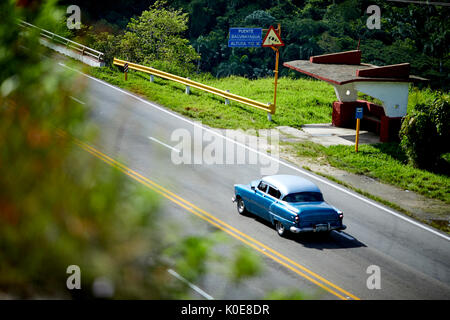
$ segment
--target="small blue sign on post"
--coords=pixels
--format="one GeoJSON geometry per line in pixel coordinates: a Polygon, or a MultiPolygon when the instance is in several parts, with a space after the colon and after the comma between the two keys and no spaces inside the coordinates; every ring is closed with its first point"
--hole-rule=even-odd
{"type": "Polygon", "coordinates": [[[230,28],[229,31],[228,47],[261,47],[262,43],[262,28],[230,28]]]}
{"type": "Polygon", "coordinates": [[[356,110],[355,119],[362,119],[363,117],[363,107],[357,107],[356,110]]]}

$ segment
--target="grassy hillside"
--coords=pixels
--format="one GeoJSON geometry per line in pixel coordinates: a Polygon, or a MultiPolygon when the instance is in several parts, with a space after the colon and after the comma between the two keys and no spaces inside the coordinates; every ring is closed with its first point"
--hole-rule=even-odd
{"type": "MultiPolygon", "coordinates": [[[[98,78],[146,97],[184,115],[210,126],[219,128],[244,129],[255,128],[253,129],[269,128],[279,126],[288,126],[299,128],[304,124],[319,123],[331,123],[332,103],[336,98],[333,86],[324,82],[308,78],[296,79],[281,77],[278,82],[277,107],[272,123],[268,121],[266,112],[231,101],[231,105],[225,106],[223,98],[192,88],[189,97],[185,93],[185,87],[177,83],[156,77],[154,83],[149,82],[149,75],[132,71],[128,75],[128,81],[124,81],[124,75],[117,67],[107,68],[90,68],[89,73],[98,78]]],[[[265,103],[273,102],[274,78],[261,78],[256,80],[235,76],[223,78],[216,78],[207,74],[191,75],[191,79],[220,89],[265,103]]],[[[429,103],[435,98],[435,92],[429,89],[420,90],[414,87],[410,93],[408,109],[419,103],[429,103]]],[[[374,99],[365,95],[360,95],[362,99],[378,102],[374,99]]]]}
{"type": "MultiPolygon", "coordinates": [[[[104,68],[91,68],[91,74],[98,78],[144,96],[169,108],[212,127],[224,128],[243,129],[253,128],[257,129],[281,126],[290,126],[299,128],[302,124],[331,122],[331,115],[332,111],[331,104],[336,99],[333,87],[325,83],[314,80],[302,79],[297,80],[283,77],[279,79],[278,88],[277,109],[272,122],[268,122],[266,112],[234,102],[228,106],[224,104],[224,99],[202,91],[191,88],[191,95],[187,96],[183,85],[155,77],[155,82],[151,83],[148,76],[141,73],[130,72],[126,83],[122,73],[114,69],[104,68]]],[[[230,77],[217,79],[210,76],[200,75],[191,79],[233,93],[265,103],[273,102],[273,78],[266,78],[255,80],[251,80],[241,77],[230,77]]]]}

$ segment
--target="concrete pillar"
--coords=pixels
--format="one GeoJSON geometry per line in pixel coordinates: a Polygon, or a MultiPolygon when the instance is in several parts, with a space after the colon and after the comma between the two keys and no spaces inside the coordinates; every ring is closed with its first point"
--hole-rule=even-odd
{"type": "Polygon", "coordinates": [[[353,102],[357,100],[357,91],[353,83],[347,83],[349,84],[339,85],[334,85],[334,89],[337,97],[340,102],[353,102]]]}

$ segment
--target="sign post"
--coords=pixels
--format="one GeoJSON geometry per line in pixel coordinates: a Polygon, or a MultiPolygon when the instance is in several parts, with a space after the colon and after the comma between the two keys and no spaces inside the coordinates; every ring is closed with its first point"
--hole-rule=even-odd
{"type": "Polygon", "coordinates": [[[360,121],[363,117],[363,108],[361,107],[357,107],[356,110],[355,119],[356,117],[356,130],[355,147],[355,152],[358,152],[359,136],[360,125],[360,121]]]}
{"type": "Polygon", "coordinates": [[[229,28],[229,34],[228,47],[270,47],[276,52],[275,62],[274,79],[275,77],[274,86],[274,101],[271,106],[271,110],[268,116],[269,121],[271,121],[271,115],[275,113],[276,107],[277,89],[279,62],[279,46],[285,46],[280,36],[281,32],[281,26],[279,23],[277,30],[271,25],[269,29],[253,28],[229,28]],[[262,30],[267,32],[263,41],[262,38],[262,30]]]}
{"type": "Polygon", "coordinates": [[[277,87],[279,68],[279,49],[277,48],[275,49],[276,55],[276,57],[274,75],[275,79],[274,80],[274,99],[273,108],[273,112],[275,112],[276,104],[277,91],[277,87]]]}
{"type": "Polygon", "coordinates": [[[281,32],[281,26],[282,25],[278,24],[278,28],[275,30],[272,25],[268,30],[262,44],[263,47],[271,47],[275,51],[276,55],[275,59],[274,82],[274,101],[271,114],[275,113],[276,107],[277,88],[279,63],[279,47],[284,45],[283,41],[282,41],[280,36],[281,32]]]}

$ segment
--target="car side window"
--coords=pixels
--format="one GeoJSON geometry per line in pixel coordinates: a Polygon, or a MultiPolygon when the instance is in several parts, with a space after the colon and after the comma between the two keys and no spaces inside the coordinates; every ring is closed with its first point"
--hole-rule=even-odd
{"type": "Polygon", "coordinates": [[[258,189],[263,192],[266,192],[267,186],[267,184],[262,181],[261,181],[258,186],[258,189]]]}
{"type": "Polygon", "coordinates": [[[276,189],[271,186],[269,186],[268,193],[270,195],[278,199],[279,199],[281,194],[279,190],[276,189]]]}

